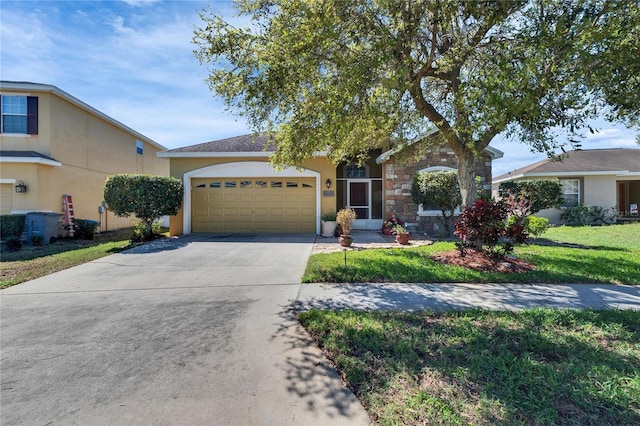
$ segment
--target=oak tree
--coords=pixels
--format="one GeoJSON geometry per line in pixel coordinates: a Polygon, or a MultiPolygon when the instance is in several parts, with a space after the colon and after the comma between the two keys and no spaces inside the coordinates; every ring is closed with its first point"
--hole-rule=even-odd
{"type": "Polygon", "coordinates": [[[326,152],[331,161],[364,160],[372,148],[388,147],[414,140],[436,128],[457,157],[457,172],[463,205],[471,205],[476,197],[473,162],[498,134],[516,137],[534,150],[550,154],[565,142],[554,137],[557,127],[578,134],[606,103],[620,104],[616,114],[623,118],[628,111],[626,94],[619,81],[629,81],[634,59],[624,57],[624,50],[638,48],[638,37],[616,41],[612,29],[638,25],[637,0],[522,0],[504,1],[460,0],[243,0],[235,3],[238,19],[248,24],[239,27],[210,11],[201,13],[202,25],[194,31],[195,55],[202,64],[210,64],[209,87],[233,111],[244,117],[254,131],[272,131],[277,149],[272,161],[277,165],[294,165],[318,152],[326,152]],[[618,61],[595,72],[588,62],[601,53],[618,61]],[[609,78],[616,72],[622,79],[609,78]]]}

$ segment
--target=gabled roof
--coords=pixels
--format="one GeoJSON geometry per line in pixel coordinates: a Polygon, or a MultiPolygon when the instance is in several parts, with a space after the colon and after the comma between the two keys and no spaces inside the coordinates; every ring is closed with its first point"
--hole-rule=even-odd
{"type": "Polygon", "coordinates": [[[275,152],[276,146],[273,142],[269,134],[265,133],[255,135],[253,134],[242,135],[188,146],[165,151],[157,154],[160,157],[179,158],[184,157],[222,157],[237,156],[241,157],[254,156],[265,157],[275,152]]]}
{"type": "Polygon", "coordinates": [[[38,92],[51,93],[65,100],[115,126],[133,135],[138,139],[154,146],[160,150],[165,150],[166,148],[158,143],[103,113],[55,86],[46,84],[27,82],[0,81],[0,91],[5,90],[9,90],[29,92],[38,92]]]}
{"type": "Polygon", "coordinates": [[[568,176],[599,175],[634,176],[640,176],[640,149],[613,148],[609,149],[577,150],[568,152],[560,161],[553,159],[546,159],[493,178],[493,184],[528,177],[545,177],[568,176]]]}
{"type": "Polygon", "coordinates": [[[0,150],[0,163],[19,163],[40,164],[59,167],[62,165],[60,162],[50,157],[35,151],[20,151],[0,150]]]}
{"type": "MultiPolygon", "coordinates": [[[[423,136],[414,139],[404,144],[399,145],[382,153],[381,155],[376,158],[376,163],[380,164],[385,162],[389,160],[392,156],[413,145],[425,140],[425,139],[434,137],[439,134],[439,130],[435,129],[423,136]]],[[[483,150],[491,156],[492,160],[498,159],[503,157],[504,153],[501,151],[490,146],[488,146],[483,150]]],[[[444,141],[441,142],[444,144],[444,141]]]]}

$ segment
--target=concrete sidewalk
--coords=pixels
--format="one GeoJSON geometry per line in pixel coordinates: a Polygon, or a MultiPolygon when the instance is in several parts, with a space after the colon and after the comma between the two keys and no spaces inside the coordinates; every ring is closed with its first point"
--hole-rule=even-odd
{"type": "Polygon", "coordinates": [[[556,285],[544,284],[466,284],[462,283],[444,284],[415,284],[368,283],[364,284],[301,284],[295,304],[297,310],[305,310],[313,308],[326,309],[385,310],[416,310],[429,309],[437,311],[456,309],[478,308],[496,310],[516,310],[535,307],[562,308],[587,308],[598,309],[611,308],[640,310],[640,286],[615,285],[575,284],[556,285]]]}

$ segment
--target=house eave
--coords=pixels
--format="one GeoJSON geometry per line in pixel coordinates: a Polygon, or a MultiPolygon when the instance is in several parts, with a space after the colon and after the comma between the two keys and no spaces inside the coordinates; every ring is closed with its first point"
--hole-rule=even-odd
{"type": "Polygon", "coordinates": [[[16,90],[28,92],[51,93],[61,98],[115,126],[141,140],[155,147],[160,150],[166,150],[167,148],[109,116],[53,85],[27,82],[22,82],[0,81],[0,91],[5,90],[16,90]]]}
{"type": "Polygon", "coordinates": [[[35,164],[56,167],[61,167],[62,163],[58,161],[39,157],[0,157],[0,163],[28,164],[35,164]]]}
{"type": "Polygon", "coordinates": [[[640,176],[640,172],[620,171],[571,171],[569,172],[529,172],[510,175],[500,179],[493,179],[492,183],[501,183],[530,177],[541,178],[573,177],[580,176],[614,176],[618,177],[629,176],[640,176]]]}
{"type": "MultiPolygon", "coordinates": [[[[268,158],[275,154],[275,151],[243,152],[170,152],[166,151],[157,153],[157,156],[161,158],[268,158]]],[[[326,152],[318,152],[311,157],[326,157],[326,152]]]]}

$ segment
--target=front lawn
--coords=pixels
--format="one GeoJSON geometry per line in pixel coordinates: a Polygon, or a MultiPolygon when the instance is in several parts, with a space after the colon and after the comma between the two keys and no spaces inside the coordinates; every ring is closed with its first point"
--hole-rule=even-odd
{"type": "Polygon", "coordinates": [[[125,229],[96,235],[95,240],[61,239],[51,244],[39,246],[25,245],[22,250],[15,252],[3,251],[0,266],[0,288],[4,288],[75,266],[124,250],[132,246],[130,240],[132,233],[132,229],[125,229]]]}
{"type": "Polygon", "coordinates": [[[313,310],[299,314],[299,320],[335,365],[375,422],[382,425],[465,424],[588,424],[595,425],[640,424],[640,312],[613,310],[569,310],[533,309],[516,312],[493,312],[474,310],[438,314],[426,311],[415,313],[385,312],[323,311],[313,310]]]}
{"type": "Polygon", "coordinates": [[[376,249],[347,252],[345,265],[345,254],[340,252],[335,253],[315,254],[310,257],[302,282],[437,282],[550,283],[589,283],[640,284],[640,223],[598,227],[559,227],[549,229],[540,240],[534,240],[531,244],[517,247],[514,255],[535,265],[535,270],[522,273],[481,272],[439,263],[431,259],[432,254],[455,249],[453,242],[439,242],[432,245],[406,249],[376,249]]]}

